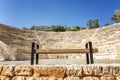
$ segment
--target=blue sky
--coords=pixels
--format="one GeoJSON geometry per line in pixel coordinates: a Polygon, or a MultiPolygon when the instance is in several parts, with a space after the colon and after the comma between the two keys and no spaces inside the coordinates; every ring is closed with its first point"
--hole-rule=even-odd
{"type": "Polygon", "coordinates": [[[99,19],[99,22],[101,26],[105,24],[105,23],[109,23],[111,24],[113,23],[110,19],[113,14],[114,14],[114,10],[120,10],[120,1],[118,0],[0,0],[0,23],[6,24],[8,25],[17,27],[21,28],[25,26],[26,27],[30,27],[33,25],[39,26],[42,25],[50,26],[51,25],[66,25],[70,26],[77,25],[81,27],[85,27],[87,22],[87,20],[92,19],[99,19]]]}

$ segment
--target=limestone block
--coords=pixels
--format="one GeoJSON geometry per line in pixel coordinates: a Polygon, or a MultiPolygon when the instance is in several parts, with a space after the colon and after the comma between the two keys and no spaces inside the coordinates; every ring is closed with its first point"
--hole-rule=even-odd
{"type": "Polygon", "coordinates": [[[103,75],[102,68],[103,70],[102,66],[93,66],[93,71],[94,75],[100,76],[103,75]]]}
{"type": "Polygon", "coordinates": [[[63,78],[59,78],[56,80],[65,80],[63,78]]]}
{"type": "Polygon", "coordinates": [[[76,66],[78,65],[74,66],[68,66],[67,68],[66,75],[69,76],[73,76],[78,77],[82,75],[82,66],[76,66]]]}
{"type": "Polygon", "coordinates": [[[3,68],[1,72],[1,75],[6,76],[14,76],[13,69],[14,66],[3,66],[3,68]]]}
{"type": "Polygon", "coordinates": [[[20,76],[29,76],[33,74],[33,70],[32,66],[15,66],[14,70],[15,74],[15,75],[20,76]]]}
{"type": "Polygon", "coordinates": [[[4,76],[0,76],[0,80],[11,80],[10,77],[4,76]]]}
{"type": "Polygon", "coordinates": [[[2,68],[4,67],[0,66],[0,75],[2,70],[2,68]]]}
{"type": "Polygon", "coordinates": [[[49,80],[49,77],[41,77],[43,78],[35,79],[36,80],[49,80]]]}
{"type": "MultiPolygon", "coordinates": [[[[26,77],[26,79],[24,80],[40,80],[40,79],[36,79],[32,77],[26,77]]],[[[41,80],[42,80],[43,79],[41,79],[41,80]]]]}
{"type": "Polygon", "coordinates": [[[118,76],[117,75],[116,80],[120,80],[120,76],[118,76]]]}
{"type": "Polygon", "coordinates": [[[9,60],[15,60],[15,53],[17,51],[6,44],[4,42],[0,41],[0,61],[9,60]]]}
{"type": "Polygon", "coordinates": [[[93,73],[93,67],[91,66],[83,66],[83,74],[86,75],[92,75],[93,73]]]}
{"type": "Polygon", "coordinates": [[[44,80],[42,78],[36,77],[38,78],[30,77],[26,77],[25,80],[44,80]]]}
{"type": "MultiPolygon", "coordinates": [[[[42,77],[26,77],[26,79],[24,80],[43,80],[45,79],[42,77]]],[[[46,79],[47,79],[49,78],[44,78],[46,79]]]]}
{"type": "Polygon", "coordinates": [[[100,80],[99,77],[95,77],[89,76],[88,77],[84,77],[83,80],[100,80]]]}
{"type": "Polygon", "coordinates": [[[83,74],[86,75],[98,75],[98,76],[102,75],[102,67],[100,66],[95,66],[89,65],[91,66],[83,66],[83,74]]]}
{"type": "Polygon", "coordinates": [[[113,76],[113,66],[103,66],[103,75],[106,76],[113,76]]]}
{"type": "Polygon", "coordinates": [[[102,66],[93,65],[89,65],[87,66],[83,66],[83,75],[95,75],[99,76],[103,75],[102,70],[102,66]]]}
{"type": "Polygon", "coordinates": [[[54,77],[60,78],[64,77],[66,69],[65,67],[55,66],[35,66],[34,69],[34,76],[40,77],[42,76],[51,77],[49,76],[54,77]]]}
{"type": "Polygon", "coordinates": [[[5,57],[1,55],[0,56],[0,61],[5,61],[5,57]]]}
{"type": "Polygon", "coordinates": [[[16,76],[11,79],[13,80],[26,80],[25,77],[21,76],[16,76]]]}
{"type": "Polygon", "coordinates": [[[83,75],[95,75],[99,76],[103,75],[102,69],[104,68],[101,66],[93,65],[89,65],[87,66],[83,66],[83,75]]]}
{"type": "Polygon", "coordinates": [[[58,79],[54,77],[26,77],[26,80],[61,80],[63,79],[58,79]]]}
{"type": "Polygon", "coordinates": [[[57,80],[57,78],[53,77],[51,77],[47,80],[57,80]]]}
{"type": "Polygon", "coordinates": [[[112,76],[103,76],[102,75],[101,80],[117,80],[112,76]]]}
{"type": "Polygon", "coordinates": [[[113,75],[120,76],[120,66],[116,66],[114,67],[113,68],[113,75]]]}
{"type": "Polygon", "coordinates": [[[78,77],[68,77],[63,80],[80,80],[80,78],[78,77]]]}

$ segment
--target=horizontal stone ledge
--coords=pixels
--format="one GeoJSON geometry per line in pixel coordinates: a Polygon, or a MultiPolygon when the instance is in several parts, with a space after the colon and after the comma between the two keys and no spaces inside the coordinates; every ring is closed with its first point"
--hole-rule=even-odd
{"type": "Polygon", "coordinates": [[[92,64],[88,65],[0,65],[0,76],[6,76],[10,77],[19,76],[25,76],[40,77],[50,77],[63,78],[72,76],[76,77],[89,76],[100,76],[98,77],[103,76],[120,76],[120,64],[92,64]]]}

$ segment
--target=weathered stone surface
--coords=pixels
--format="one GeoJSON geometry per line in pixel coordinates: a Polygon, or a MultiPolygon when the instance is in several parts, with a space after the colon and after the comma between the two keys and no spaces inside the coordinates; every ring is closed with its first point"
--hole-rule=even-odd
{"type": "Polygon", "coordinates": [[[50,76],[60,78],[64,77],[66,69],[65,67],[55,66],[35,66],[34,69],[34,76],[48,76],[46,77],[50,76]]]}
{"type": "Polygon", "coordinates": [[[102,70],[103,69],[102,66],[93,66],[93,69],[94,75],[98,75],[96,76],[100,75],[98,76],[103,75],[102,70]]]}
{"type": "Polygon", "coordinates": [[[93,66],[83,66],[83,74],[86,75],[93,75],[94,74],[93,70],[93,66]]]}
{"type": "Polygon", "coordinates": [[[33,77],[26,77],[26,80],[43,80],[39,78],[40,79],[36,79],[33,77]]]}
{"type": "Polygon", "coordinates": [[[103,76],[102,75],[101,80],[116,80],[114,76],[103,76]]]}
{"type": "Polygon", "coordinates": [[[94,66],[89,65],[91,66],[83,66],[83,74],[86,75],[97,75],[98,76],[103,75],[102,70],[102,66],[98,66],[92,65],[94,66]]]}
{"type": "Polygon", "coordinates": [[[101,80],[97,77],[87,76],[89,77],[84,77],[83,80],[101,80]]]}
{"type": "Polygon", "coordinates": [[[15,66],[14,70],[15,74],[15,75],[20,76],[29,76],[33,74],[33,67],[31,66],[15,66]]]}
{"type": "Polygon", "coordinates": [[[1,75],[6,76],[14,76],[13,69],[14,66],[3,66],[3,68],[1,72],[1,75]]]}
{"type": "Polygon", "coordinates": [[[120,66],[114,66],[113,69],[113,75],[120,76],[120,66]]]}
{"type": "Polygon", "coordinates": [[[13,80],[25,80],[25,77],[21,76],[16,76],[11,79],[13,80]]]}
{"type": "Polygon", "coordinates": [[[58,78],[58,80],[65,80],[62,78],[58,78]]]}
{"type": "Polygon", "coordinates": [[[3,66],[0,66],[0,75],[3,67],[3,66]]]}
{"type": "Polygon", "coordinates": [[[116,80],[120,80],[120,76],[118,76],[117,75],[116,80]]]}
{"type": "Polygon", "coordinates": [[[104,65],[98,65],[94,64],[96,65],[63,65],[65,66],[58,65],[54,66],[52,65],[48,65],[40,66],[42,65],[28,66],[27,65],[21,66],[0,66],[1,69],[0,80],[120,80],[120,74],[119,69],[120,65],[106,65],[108,64],[104,65]]]}
{"type": "Polygon", "coordinates": [[[50,77],[49,80],[56,80],[58,79],[54,77],[50,77]]]}
{"type": "Polygon", "coordinates": [[[26,77],[25,80],[44,80],[44,77],[26,77]]]}
{"type": "Polygon", "coordinates": [[[0,76],[0,80],[11,80],[10,77],[4,76],[0,76]]]}
{"type": "Polygon", "coordinates": [[[78,77],[68,77],[63,80],[80,80],[80,78],[78,77]]]}
{"type": "Polygon", "coordinates": [[[12,48],[8,45],[1,41],[0,42],[0,61],[9,60],[15,60],[15,54],[16,50],[12,48]]]}
{"type": "Polygon", "coordinates": [[[63,80],[63,78],[59,78],[51,77],[26,77],[26,80],[63,80]]]}
{"type": "Polygon", "coordinates": [[[67,67],[66,75],[69,76],[76,76],[77,77],[82,76],[82,66],[77,66],[79,65],[74,66],[76,65],[72,65],[67,67]]]}
{"type": "Polygon", "coordinates": [[[40,78],[36,79],[35,77],[35,80],[49,80],[50,77],[41,77],[43,78],[40,78]]]}
{"type": "Polygon", "coordinates": [[[113,66],[105,66],[104,64],[103,69],[103,75],[108,76],[113,76],[113,66]]]}

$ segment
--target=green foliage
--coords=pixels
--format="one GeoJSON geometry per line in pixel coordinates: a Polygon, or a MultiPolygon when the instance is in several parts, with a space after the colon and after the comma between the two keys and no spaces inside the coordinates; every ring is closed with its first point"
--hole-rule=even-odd
{"type": "Polygon", "coordinates": [[[116,15],[114,14],[111,18],[111,20],[115,22],[116,24],[118,21],[116,15]]]}
{"type": "Polygon", "coordinates": [[[79,31],[80,29],[80,27],[78,26],[74,26],[72,29],[72,31],[79,31]]]}
{"type": "Polygon", "coordinates": [[[115,14],[111,17],[111,20],[115,22],[115,23],[119,23],[120,21],[120,10],[115,10],[115,14]]]}
{"type": "Polygon", "coordinates": [[[79,31],[80,29],[80,27],[78,26],[73,26],[71,27],[67,27],[65,28],[67,32],[68,31],[79,31]]]}
{"type": "Polygon", "coordinates": [[[111,25],[109,23],[105,23],[104,26],[106,26],[111,25]]]}
{"type": "Polygon", "coordinates": [[[93,28],[93,19],[92,21],[91,19],[87,21],[87,25],[89,29],[93,28]]]}
{"type": "Polygon", "coordinates": [[[53,26],[52,25],[51,30],[57,32],[62,32],[66,31],[64,27],[65,26],[58,25],[60,26],[53,26]]]}
{"type": "Polygon", "coordinates": [[[28,30],[29,29],[25,27],[21,28],[24,30],[28,30]]]}
{"type": "Polygon", "coordinates": [[[72,31],[71,27],[66,27],[65,30],[68,31],[72,31]]]}
{"type": "Polygon", "coordinates": [[[33,26],[29,29],[31,30],[35,30],[36,28],[37,27],[33,26]]]}
{"type": "Polygon", "coordinates": [[[59,25],[54,25],[50,26],[33,26],[28,29],[33,30],[46,31],[53,31],[58,32],[71,31],[79,31],[80,29],[80,27],[78,26],[66,27],[59,25]]]}
{"type": "Polygon", "coordinates": [[[99,28],[99,20],[98,19],[92,20],[91,19],[87,21],[87,25],[89,29],[95,28],[99,28]]]}
{"type": "Polygon", "coordinates": [[[99,28],[99,20],[97,19],[93,21],[94,25],[94,28],[99,28]]]}
{"type": "Polygon", "coordinates": [[[79,29],[84,30],[86,29],[86,27],[82,27],[79,29]]]}
{"type": "Polygon", "coordinates": [[[50,29],[50,27],[46,26],[33,26],[28,29],[33,30],[44,31],[49,31],[50,29]]]}

